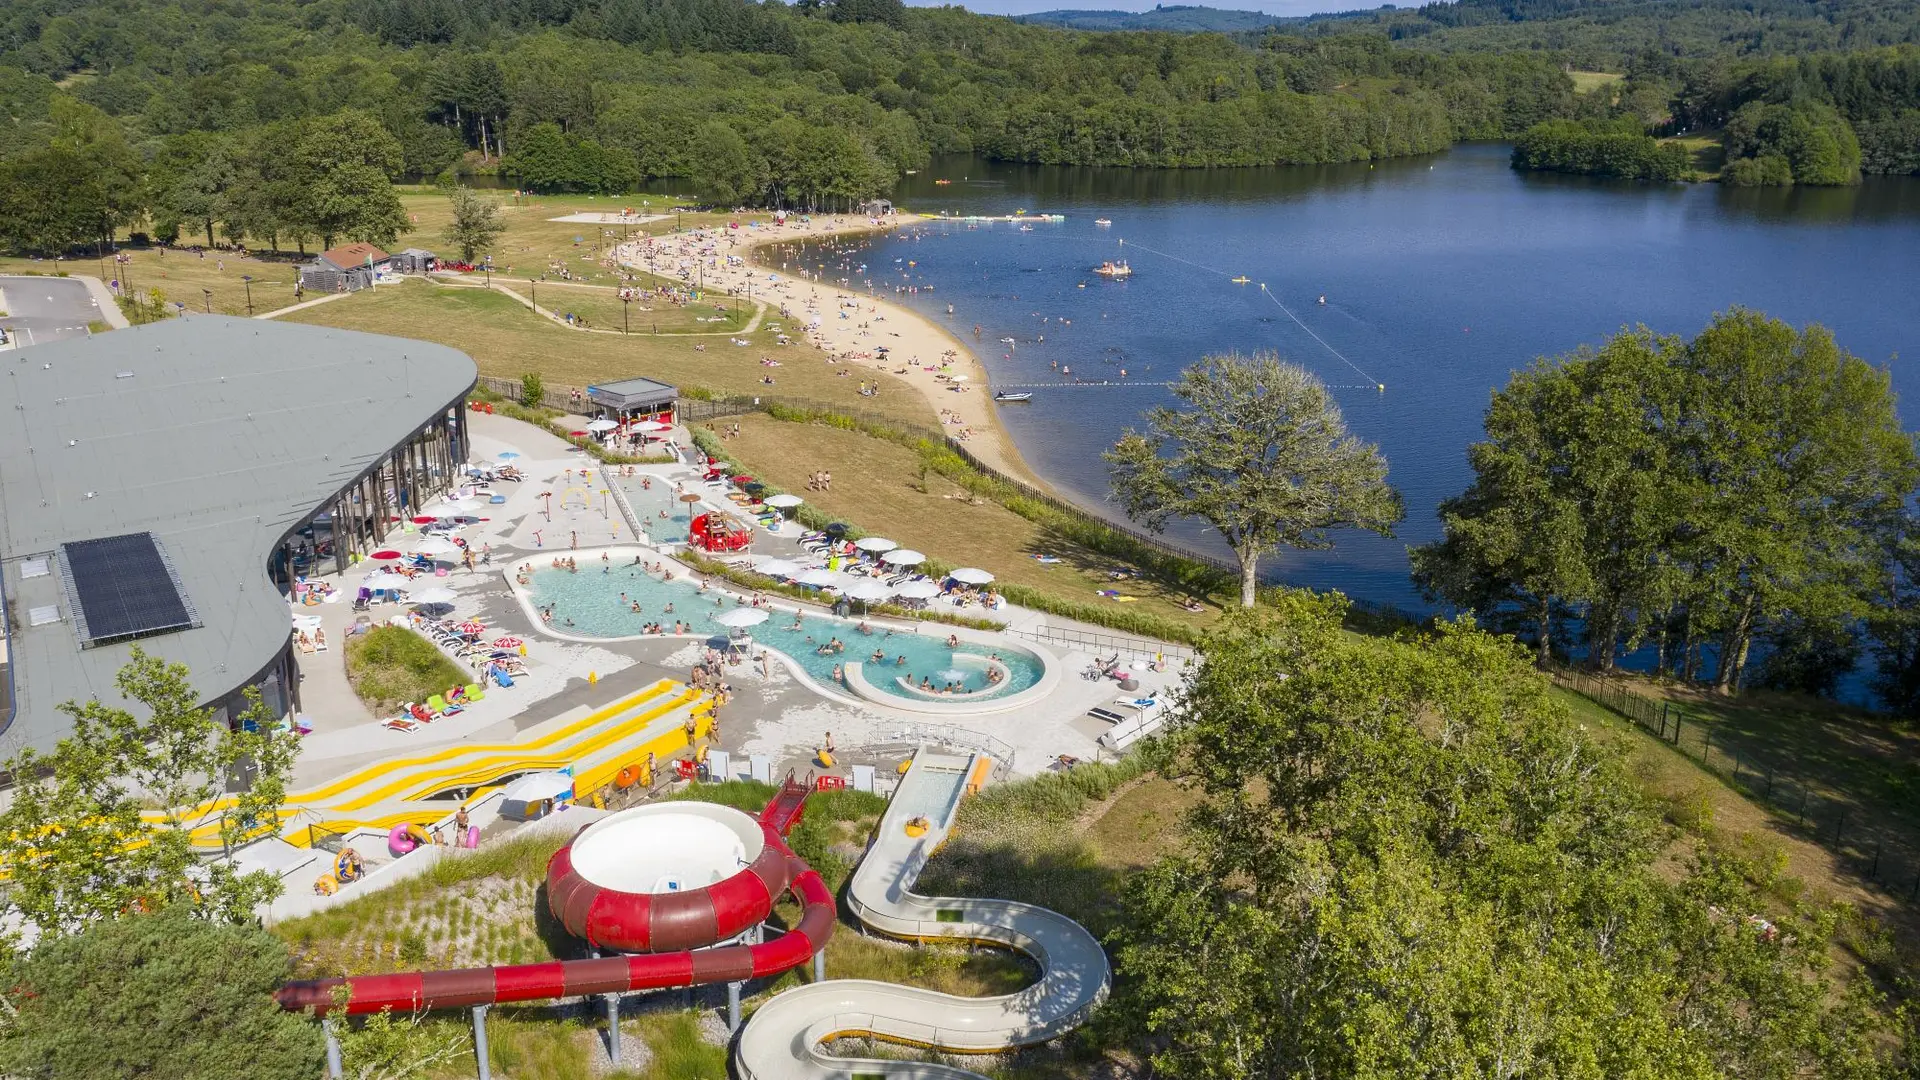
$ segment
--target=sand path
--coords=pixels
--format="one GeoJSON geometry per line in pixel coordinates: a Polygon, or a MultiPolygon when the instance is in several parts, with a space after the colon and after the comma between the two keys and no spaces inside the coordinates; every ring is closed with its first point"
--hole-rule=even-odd
{"type": "MultiPolygon", "coordinates": [[[[995,415],[985,367],[963,341],[915,311],[882,299],[860,281],[814,280],[802,272],[782,271],[751,257],[756,249],[779,243],[885,231],[898,227],[896,220],[824,215],[804,224],[792,219],[782,226],[764,222],[752,231],[718,228],[637,238],[615,250],[619,259],[632,267],[670,276],[703,276],[707,289],[746,296],[751,282],[752,299],[779,306],[782,329],[797,338],[803,332],[820,357],[786,361],[844,364],[851,379],[882,371],[921,392],[941,417],[944,428],[986,465],[1045,489],[1045,485],[1029,469],[995,415]],[[888,360],[878,359],[877,347],[889,349],[888,360]]],[[[770,395],[778,395],[778,368],[770,368],[770,395]]]]}

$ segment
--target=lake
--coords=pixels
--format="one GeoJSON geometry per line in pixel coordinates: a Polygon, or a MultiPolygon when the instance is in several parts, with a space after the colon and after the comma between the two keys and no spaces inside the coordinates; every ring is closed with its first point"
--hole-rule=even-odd
{"type": "Polygon", "coordinates": [[[1269,564],[1271,578],[1423,610],[1426,606],[1408,578],[1406,548],[1437,537],[1436,505],[1469,483],[1463,450],[1477,437],[1490,392],[1536,356],[1566,352],[1634,323],[1689,336],[1730,305],[1746,305],[1798,324],[1821,322],[1854,354],[1891,367],[1909,428],[1920,425],[1920,377],[1901,356],[1920,352],[1920,180],[1875,178],[1853,189],[1730,190],[1713,184],[1652,186],[1512,171],[1506,145],[1476,144],[1431,157],[1342,166],[1170,171],[1009,165],[970,157],[944,158],[901,184],[895,200],[916,212],[967,215],[1064,213],[1063,223],[924,224],[863,244],[836,272],[832,254],[811,252],[837,278],[864,264],[877,289],[909,284],[932,290],[892,297],[948,325],[980,355],[996,385],[1039,384],[1031,404],[1002,406],[1001,415],[1030,466],[1064,495],[1113,515],[1101,453],[1149,407],[1172,401],[1163,386],[1045,387],[1081,379],[1164,382],[1207,351],[1275,349],[1328,382],[1357,435],[1381,445],[1408,513],[1395,539],[1346,532],[1330,552],[1285,552],[1269,564]],[[1117,283],[1088,272],[1104,259],[1128,258],[1135,276],[1117,283]]]}

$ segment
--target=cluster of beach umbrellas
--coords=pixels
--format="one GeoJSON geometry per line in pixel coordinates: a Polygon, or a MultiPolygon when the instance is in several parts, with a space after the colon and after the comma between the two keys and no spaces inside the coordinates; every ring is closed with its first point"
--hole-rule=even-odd
{"type": "MultiPolygon", "coordinates": [[[[911,581],[895,586],[876,579],[851,575],[820,567],[809,568],[789,559],[769,555],[755,562],[756,571],[767,576],[786,579],[800,585],[823,589],[835,589],[848,599],[867,604],[893,599],[926,600],[939,596],[943,590],[940,584],[930,580],[911,581]]],[[[923,563],[927,557],[919,551],[900,547],[892,540],[882,537],[864,537],[854,542],[855,547],[893,568],[906,569],[923,563]]],[[[985,585],[995,580],[994,575],[984,570],[968,567],[952,571],[947,577],[971,585],[985,585]]]]}

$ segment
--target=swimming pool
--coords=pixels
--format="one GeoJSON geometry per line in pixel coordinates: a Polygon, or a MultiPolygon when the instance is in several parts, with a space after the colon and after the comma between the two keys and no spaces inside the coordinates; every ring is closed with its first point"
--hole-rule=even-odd
{"type": "Polygon", "coordinates": [[[688,503],[679,501],[670,481],[644,475],[612,478],[621,488],[649,541],[657,544],[686,543],[692,515],[688,503]]]}
{"type": "MultiPolygon", "coordinates": [[[[940,687],[952,683],[961,693],[937,696],[938,701],[956,703],[997,699],[1036,686],[1045,670],[1041,660],[1026,649],[1004,644],[989,647],[966,640],[949,649],[943,627],[930,623],[921,634],[878,627],[870,634],[859,633],[856,622],[809,612],[795,629],[792,612],[774,611],[768,621],[750,630],[756,643],[782,652],[819,684],[838,688],[843,685],[833,677],[834,667],[855,660],[866,664],[869,683],[892,698],[911,698],[896,680],[909,675],[917,686],[923,678],[940,687]],[[845,645],[842,652],[821,655],[819,646],[836,638],[845,645]],[[1005,676],[990,684],[988,672],[997,667],[1005,676]],[[997,655],[998,665],[986,662],[997,655]]],[[[713,620],[716,615],[740,606],[735,595],[716,589],[704,593],[684,569],[675,569],[676,580],[664,581],[632,564],[632,551],[601,561],[597,554],[581,554],[578,573],[550,567],[551,555],[530,558],[535,568],[527,595],[536,608],[554,607],[553,629],[563,634],[604,638],[638,637],[647,624],[658,622],[670,628],[676,620],[691,623],[696,632],[724,636],[728,631],[713,620]]]]}

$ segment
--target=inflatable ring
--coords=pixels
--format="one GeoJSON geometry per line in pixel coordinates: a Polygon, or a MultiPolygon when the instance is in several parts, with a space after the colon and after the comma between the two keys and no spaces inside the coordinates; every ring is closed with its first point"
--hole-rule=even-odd
{"type": "Polygon", "coordinates": [[[327,896],[335,894],[340,887],[340,882],[337,876],[331,872],[322,875],[314,882],[313,889],[314,895],[327,896]]]}
{"type": "Polygon", "coordinates": [[[922,837],[930,830],[930,824],[924,816],[916,816],[906,822],[904,828],[907,835],[911,837],[922,837]]]}
{"type": "Polygon", "coordinates": [[[834,764],[834,759],[832,754],[823,749],[818,754],[818,761],[821,766],[825,768],[832,768],[834,764]]]}
{"type": "Polygon", "coordinates": [[[642,770],[640,766],[631,764],[622,767],[616,776],[614,782],[616,787],[623,790],[628,789],[639,783],[642,770]]]}
{"type": "Polygon", "coordinates": [[[390,853],[397,858],[405,855],[421,847],[431,843],[431,838],[421,827],[412,823],[403,823],[390,828],[388,843],[390,853]]]}

